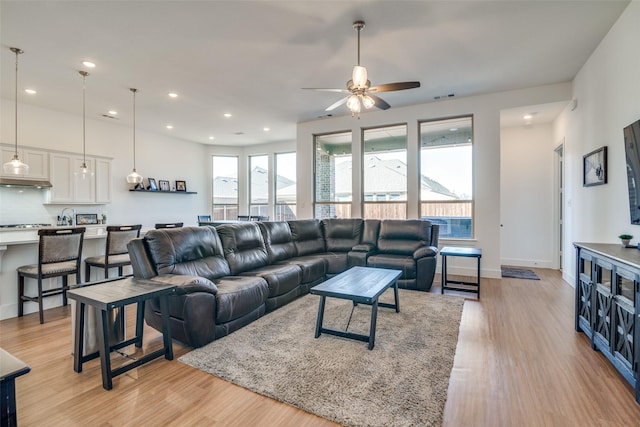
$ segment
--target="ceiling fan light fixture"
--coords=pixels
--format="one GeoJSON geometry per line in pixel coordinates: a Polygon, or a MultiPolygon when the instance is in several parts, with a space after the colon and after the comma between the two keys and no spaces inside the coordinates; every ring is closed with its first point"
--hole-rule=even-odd
{"type": "Polygon", "coordinates": [[[361,89],[365,89],[367,85],[368,77],[366,68],[363,66],[357,65],[353,67],[352,78],[354,88],[361,89]]]}
{"type": "Polygon", "coordinates": [[[360,100],[357,95],[352,95],[348,97],[347,102],[347,106],[352,113],[352,114],[356,114],[360,112],[361,110],[361,104],[360,100]]]}
{"type": "Polygon", "coordinates": [[[366,108],[364,109],[369,109],[375,106],[375,101],[372,97],[368,95],[364,95],[362,98],[362,105],[366,108]]]}

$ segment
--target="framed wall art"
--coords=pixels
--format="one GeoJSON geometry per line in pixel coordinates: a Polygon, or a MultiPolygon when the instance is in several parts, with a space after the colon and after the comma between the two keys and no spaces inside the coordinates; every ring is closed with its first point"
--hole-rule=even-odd
{"type": "Polygon", "coordinates": [[[607,147],[604,146],[583,156],[583,187],[601,185],[607,183],[607,147]]]}

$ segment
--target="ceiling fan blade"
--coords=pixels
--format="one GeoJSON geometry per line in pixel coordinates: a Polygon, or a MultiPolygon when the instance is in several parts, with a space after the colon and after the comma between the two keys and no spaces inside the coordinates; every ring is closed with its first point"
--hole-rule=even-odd
{"type": "Polygon", "coordinates": [[[375,101],[375,106],[380,109],[385,110],[389,109],[390,105],[385,101],[379,97],[376,96],[371,94],[367,94],[375,101]]]}
{"type": "Polygon", "coordinates": [[[395,91],[416,88],[420,87],[420,81],[411,81],[409,82],[401,82],[384,84],[372,87],[367,90],[370,92],[382,92],[395,91]]]}
{"type": "Polygon", "coordinates": [[[346,89],[328,88],[301,88],[304,90],[311,90],[329,92],[346,93],[350,93],[351,92],[346,89]]]}
{"type": "Polygon", "coordinates": [[[345,103],[349,97],[344,97],[346,98],[343,98],[326,108],[325,111],[331,111],[345,103]]]}

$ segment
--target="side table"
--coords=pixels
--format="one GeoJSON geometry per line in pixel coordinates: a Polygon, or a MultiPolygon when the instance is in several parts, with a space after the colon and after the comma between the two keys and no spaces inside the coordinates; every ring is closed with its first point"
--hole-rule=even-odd
{"type": "Polygon", "coordinates": [[[479,300],[480,296],[480,263],[482,254],[482,250],[478,248],[464,247],[443,247],[440,251],[442,258],[441,293],[443,294],[445,290],[452,290],[466,292],[476,293],[479,300]],[[456,280],[448,280],[447,275],[447,257],[471,257],[477,259],[477,281],[473,282],[456,280]],[[467,287],[449,286],[449,284],[454,284],[463,285],[467,287]]]}
{"type": "Polygon", "coordinates": [[[22,361],[1,348],[0,349],[0,405],[1,411],[0,422],[0,426],[4,427],[6,426],[11,427],[17,425],[17,416],[15,388],[15,378],[30,372],[31,368],[22,361]]]}
{"type": "Polygon", "coordinates": [[[175,292],[176,286],[169,284],[148,280],[129,278],[101,282],[71,289],[67,293],[68,297],[77,301],[76,307],[74,347],[74,371],[80,374],[84,362],[100,357],[103,387],[107,390],[112,389],[112,378],[119,375],[158,357],[163,356],[168,360],[173,360],[173,349],[171,339],[169,320],[168,296],[175,292]],[[153,298],[159,298],[162,317],[163,348],[146,355],[128,364],[111,370],[110,352],[134,344],[138,348],[142,347],[145,301],[153,298]],[[135,337],[114,344],[110,343],[109,337],[108,312],[116,308],[123,308],[127,305],[137,303],[135,337]],[[86,305],[92,306],[101,311],[98,317],[98,339],[99,347],[98,351],[87,355],[83,355],[85,327],[84,322],[86,305]]]}

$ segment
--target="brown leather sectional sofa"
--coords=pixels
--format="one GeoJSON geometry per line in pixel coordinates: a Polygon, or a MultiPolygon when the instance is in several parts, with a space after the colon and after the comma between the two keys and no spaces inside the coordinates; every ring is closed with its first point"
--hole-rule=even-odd
{"type": "MultiPolygon", "coordinates": [[[[151,230],[142,238],[132,240],[128,246],[135,277],[178,284],[177,294],[169,299],[172,337],[193,347],[199,347],[228,334],[304,294],[312,287],[326,279],[356,265],[396,269],[404,271],[398,282],[399,287],[428,291],[431,287],[437,263],[438,226],[427,221],[415,220],[312,219],[289,221],[243,222],[213,227],[209,226],[151,230]]],[[[158,304],[151,302],[145,306],[145,320],[154,328],[162,330],[158,304]]]]}

